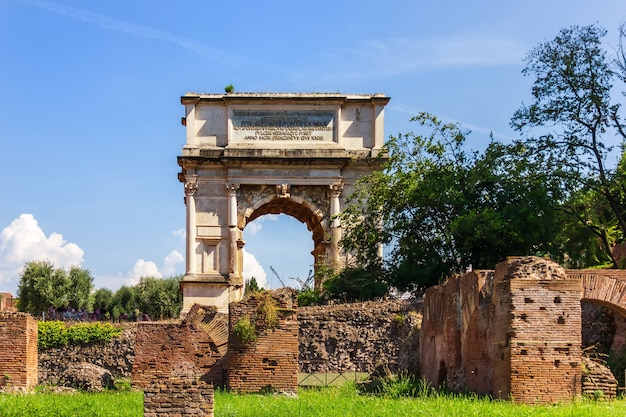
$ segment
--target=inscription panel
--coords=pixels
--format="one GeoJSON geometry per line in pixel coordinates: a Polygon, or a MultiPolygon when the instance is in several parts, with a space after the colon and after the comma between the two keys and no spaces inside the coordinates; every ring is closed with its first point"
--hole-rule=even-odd
{"type": "Polygon", "coordinates": [[[333,141],[335,112],[327,110],[233,110],[232,115],[233,134],[231,140],[240,142],[253,141],[280,142],[301,142],[333,141]]]}

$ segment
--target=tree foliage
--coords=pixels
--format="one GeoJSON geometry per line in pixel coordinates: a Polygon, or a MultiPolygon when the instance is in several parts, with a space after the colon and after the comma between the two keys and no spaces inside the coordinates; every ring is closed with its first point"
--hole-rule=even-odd
{"type": "Polygon", "coordinates": [[[51,306],[56,308],[67,307],[78,310],[91,308],[91,292],[93,285],[93,278],[89,270],[73,266],[67,271],[62,268],[56,268],[48,261],[27,262],[20,274],[20,280],[18,284],[18,293],[19,301],[18,306],[21,311],[37,314],[45,311],[51,306]]]}
{"type": "Polygon", "coordinates": [[[179,289],[181,277],[176,276],[165,279],[159,278],[145,277],[141,278],[139,283],[134,287],[135,291],[135,298],[139,311],[147,314],[153,319],[165,319],[177,317],[182,309],[182,294],[179,289]]]}
{"type": "MultiPolygon", "coordinates": [[[[601,263],[607,260],[614,266],[618,264],[611,254],[612,245],[623,240],[626,233],[626,215],[624,177],[613,162],[615,145],[626,140],[626,135],[620,115],[620,104],[613,101],[611,95],[616,78],[626,80],[623,48],[617,59],[608,59],[600,39],[607,33],[604,29],[592,25],[583,27],[575,26],[562,29],[554,39],[540,44],[528,53],[524,75],[536,77],[532,87],[533,102],[521,107],[513,116],[511,125],[523,134],[536,131],[537,135],[520,141],[528,150],[533,169],[558,182],[566,197],[562,202],[561,209],[574,223],[572,238],[582,252],[570,254],[579,259],[588,258],[583,262],[601,263]],[[596,251],[599,242],[602,253],[596,251]],[[588,240],[577,240],[586,235],[588,240]]],[[[621,33],[624,38],[624,26],[621,33]]]]}
{"type": "Polygon", "coordinates": [[[434,284],[451,274],[465,271],[468,267],[492,268],[507,256],[533,254],[549,252],[556,230],[557,218],[551,205],[560,190],[544,183],[544,179],[534,174],[524,159],[516,157],[525,151],[524,147],[504,145],[493,140],[483,153],[466,150],[465,142],[468,133],[455,124],[445,124],[431,114],[423,113],[410,120],[420,123],[420,135],[412,132],[393,137],[385,144],[390,158],[383,164],[383,170],[372,173],[359,181],[342,216],[345,231],[342,246],[355,255],[355,263],[399,290],[409,290],[434,284]],[[380,243],[390,247],[385,263],[378,257],[380,243]]]}

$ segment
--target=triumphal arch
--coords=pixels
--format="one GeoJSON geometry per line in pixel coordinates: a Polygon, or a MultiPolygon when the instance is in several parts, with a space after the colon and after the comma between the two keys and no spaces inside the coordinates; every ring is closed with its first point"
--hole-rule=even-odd
{"type": "Polygon", "coordinates": [[[243,293],[243,230],[248,223],[265,214],[287,214],[306,224],[313,237],[313,264],[342,265],[346,257],[338,248],[342,226],[334,216],[340,212],[357,179],[379,167],[383,159],[380,155],[384,140],[384,108],[390,99],[382,94],[345,95],[337,93],[250,93],[200,94],[188,93],[180,98],[185,109],[186,142],[178,159],[181,169],[179,180],[184,184],[186,211],[186,273],[181,283],[184,316],[194,303],[217,306],[220,311],[227,312],[229,302],[241,300],[243,293]]]}

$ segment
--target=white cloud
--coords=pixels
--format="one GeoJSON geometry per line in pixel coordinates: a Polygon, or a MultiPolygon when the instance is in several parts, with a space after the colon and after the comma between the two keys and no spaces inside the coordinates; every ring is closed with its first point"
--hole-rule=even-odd
{"type": "Polygon", "coordinates": [[[278,221],[278,215],[273,214],[269,214],[260,217],[256,219],[250,223],[245,226],[245,232],[251,236],[256,236],[258,232],[262,229],[263,223],[266,221],[278,221]]]}
{"type": "Polygon", "coordinates": [[[5,282],[17,281],[20,271],[26,262],[43,260],[47,260],[58,268],[68,268],[74,265],[78,266],[82,265],[84,252],[77,244],[66,242],[60,233],[51,233],[49,238],[39,226],[37,221],[32,214],[22,214],[14,220],[0,232],[0,283],[5,282]]]}
{"type": "Polygon", "coordinates": [[[243,276],[244,280],[248,280],[253,277],[255,278],[259,286],[260,287],[267,288],[267,275],[263,268],[254,255],[249,253],[243,248],[243,276]]]}
{"type": "Polygon", "coordinates": [[[185,228],[181,228],[181,229],[174,230],[172,233],[173,236],[179,236],[180,238],[180,243],[184,245],[186,242],[186,230],[185,228]]]}
{"type": "Polygon", "coordinates": [[[143,277],[161,278],[170,276],[176,274],[176,265],[184,262],[185,260],[184,256],[174,249],[163,259],[163,265],[160,269],[154,261],[146,261],[143,259],[138,259],[135,263],[133,269],[127,275],[126,285],[131,286],[138,284],[140,279],[143,277]]]}
{"type": "Polygon", "coordinates": [[[138,259],[135,264],[132,270],[128,275],[130,275],[125,284],[131,286],[138,284],[141,277],[147,277],[162,278],[162,275],[159,271],[158,267],[154,262],[150,261],[146,261],[142,259],[138,259]]]}
{"type": "Polygon", "coordinates": [[[176,265],[184,262],[185,260],[184,256],[176,250],[172,250],[164,259],[163,266],[161,269],[163,276],[170,276],[176,274],[176,265]]]}

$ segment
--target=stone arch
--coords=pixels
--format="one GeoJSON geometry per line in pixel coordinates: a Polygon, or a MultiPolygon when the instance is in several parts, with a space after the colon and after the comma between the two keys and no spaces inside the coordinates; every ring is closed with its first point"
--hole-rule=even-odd
{"type": "Polygon", "coordinates": [[[381,168],[387,156],[384,150],[384,108],[390,99],[382,94],[299,93],[237,93],[223,94],[186,94],[180,99],[186,110],[182,121],[186,129],[186,141],[178,160],[181,170],[178,178],[184,185],[186,213],[186,272],[181,284],[183,299],[182,316],[186,315],[194,304],[214,306],[221,312],[227,312],[229,303],[243,299],[243,230],[248,222],[264,214],[284,213],[304,222],[312,233],[314,264],[341,265],[348,255],[341,252],[338,244],[342,236],[341,222],[332,216],[340,214],[359,178],[381,168]]]}
{"type": "Polygon", "coordinates": [[[285,184],[275,186],[259,185],[240,185],[237,226],[242,232],[247,224],[266,214],[283,214],[288,215],[305,224],[311,233],[314,246],[312,253],[315,267],[326,255],[329,246],[330,224],[330,206],[329,187],[317,185],[299,186],[292,186],[285,184]]]}
{"type": "Polygon", "coordinates": [[[626,271],[621,271],[605,270],[603,271],[576,271],[581,275],[582,281],[582,290],[581,301],[589,301],[612,309],[619,312],[622,316],[626,317],[626,271]]]}

